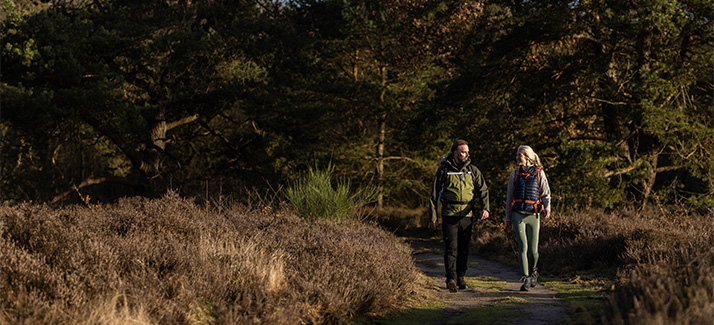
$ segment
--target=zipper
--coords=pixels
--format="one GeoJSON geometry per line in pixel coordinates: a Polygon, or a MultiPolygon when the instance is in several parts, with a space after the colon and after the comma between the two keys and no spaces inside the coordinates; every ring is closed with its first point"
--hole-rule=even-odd
{"type": "Polygon", "coordinates": [[[465,183],[466,175],[470,175],[473,173],[470,171],[462,171],[458,172],[447,172],[447,175],[460,175],[461,181],[459,185],[459,197],[458,201],[464,201],[463,196],[463,191],[465,183]]]}

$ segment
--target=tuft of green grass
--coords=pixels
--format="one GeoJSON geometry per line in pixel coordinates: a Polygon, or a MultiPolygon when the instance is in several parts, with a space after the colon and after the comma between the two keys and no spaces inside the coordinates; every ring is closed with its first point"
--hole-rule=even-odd
{"type": "Polygon", "coordinates": [[[577,278],[569,281],[560,281],[556,280],[548,281],[541,281],[541,283],[550,289],[558,293],[556,297],[563,300],[570,308],[572,312],[570,319],[565,324],[596,324],[606,313],[608,302],[606,288],[612,285],[611,281],[606,280],[584,281],[577,278]]]}
{"type": "Polygon", "coordinates": [[[479,291],[486,292],[499,292],[507,288],[507,283],[505,280],[494,277],[486,276],[481,276],[477,277],[465,277],[464,279],[469,286],[473,288],[478,288],[479,291]]]}
{"type": "Polygon", "coordinates": [[[524,303],[522,302],[505,302],[494,305],[485,305],[469,309],[465,312],[449,320],[446,324],[493,324],[495,325],[516,324],[528,317],[524,313],[514,312],[514,305],[524,303]]]}
{"type": "Polygon", "coordinates": [[[529,302],[524,298],[520,297],[509,296],[507,296],[500,299],[499,298],[499,303],[506,304],[524,304],[529,302]]]}
{"type": "Polygon", "coordinates": [[[334,187],[332,177],[334,168],[330,166],[325,169],[311,169],[288,186],[285,192],[285,196],[295,207],[299,215],[308,220],[323,220],[340,221],[344,219],[361,217],[361,207],[376,199],[377,192],[375,187],[362,187],[352,190],[350,180],[338,180],[334,187]]]}
{"type": "Polygon", "coordinates": [[[400,325],[423,324],[434,324],[443,321],[443,309],[448,305],[443,302],[436,302],[438,303],[426,304],[422,304],[401,314],[396,317],[387,319],[375,320],[372,322],[373,324],[388,325],[400,325]]]}

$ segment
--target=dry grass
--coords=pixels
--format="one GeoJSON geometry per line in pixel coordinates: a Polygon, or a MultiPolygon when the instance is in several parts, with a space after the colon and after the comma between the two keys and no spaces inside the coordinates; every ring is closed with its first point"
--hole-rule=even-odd
{"type": "Polygon", "coordinates": [[[284,208],[253,210],[238,206],[226,209],[205,208],[173,194],[159,200],[127,199],[113,205],[53,209],[43,205],[28,204],[0,208],[0,254],[4,260],[0,267],[0,323],[174,324],[253,323],[287,324],[346,323],[357,317],[387,313],[404,304],[404,297],[408,297],[423,281],[413,264],[408,246],[390,233],[365,223],[308,222],[284,208]]]}
{"type": "MultiPolygon", "coordinates": [[[[612,212],[600,210],[589,210],[558,215],[542,223],[539,248],[540,256],[539,268],[544,275],[583,279],[616,278],[617,284],[611,294],[611,312],[602,322],[617,324],[711,324],[714,318],[714,226],[712,215],[699,215],[677,206],[660,206],[642,210],[623,210],[612,212]]],[[[479,225],[474,240],[479,253],[493,258],[507,256],[515,262],[516,243],[512,233],[505,232],[502,224],[485,223],[479,225]]]]}

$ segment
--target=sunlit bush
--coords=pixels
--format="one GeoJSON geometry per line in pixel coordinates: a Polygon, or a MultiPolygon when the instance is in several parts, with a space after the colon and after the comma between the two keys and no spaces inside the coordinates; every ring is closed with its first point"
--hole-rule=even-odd
{"type": "MultiPolygon", "coordinates": [[[[698,214],[680,206],[651,206],[646,209],[625,209],[607,212],[601,209],[580,210],[562,214],[557,214],[541,223],[539,251],[539,268],[542,275],[584,279],[611,278],[616,281],[615,289],[611,293],[611,312],[606,317],[607,323],[624,324],[710,324],[714,316],[714,252],[711,247],[714,242],[714,220],[711,215],[698,214]]],[[[484,255],[506,257],[511,256],[514,263],[516,246],[513,232],[506,232],[502,225],[487,224],[480,225],[474,241],[479,252],[484,255]]]]}
{"type": "Polygon", "coordinates": [[[324,221],[309,222],[282,208],[264,208],[252,211],[240,206],[223,209],[199,205],[173,194],[158,200],[127,199],[113,205],[53,209],[43,205],[28,204],[0,208],[0,318],[0,324],[11,323],[157,323],[174,324],[197,323],[254,323],[283,324],[308,323],[345,323],[361,315],[386,313],[401,305],[422,280],[413,264],[408,246],[390,233],[363,222],[335,223],[324,221]]]}

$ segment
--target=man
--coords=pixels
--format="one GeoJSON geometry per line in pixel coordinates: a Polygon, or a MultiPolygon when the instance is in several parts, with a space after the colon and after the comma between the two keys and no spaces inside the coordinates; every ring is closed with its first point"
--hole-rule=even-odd
{"type": "Polygon", "coordinates": [[[430,201],[430,228],[435,230],[438,226],[437,217],[437,205],[442,204],[443,234],[445,244],[444,259],[445,263],[447,288],[452,292],[467,288],[464,278],[468,265],[468,256],[474,215],[478,215],[482,221],[489,217],[489,192],[484,178],[480,171],[475,166],[471,165],[468,142],[462,139],[454,141],[449,155],[442,159],[441,166],[437,169],[434,179],[430,201]],[[480,200],[481,210],[476,209],[476,200],[480,200]]]}

